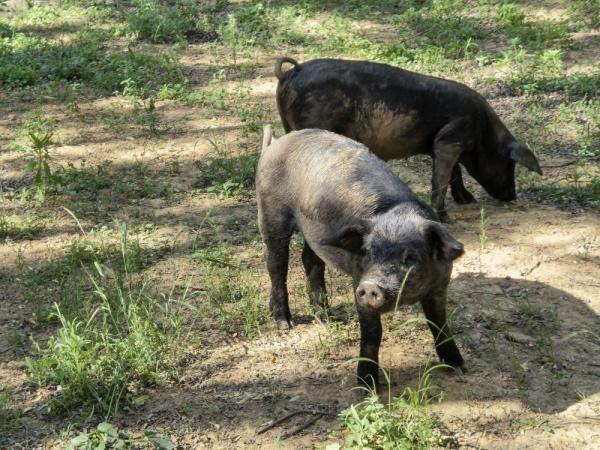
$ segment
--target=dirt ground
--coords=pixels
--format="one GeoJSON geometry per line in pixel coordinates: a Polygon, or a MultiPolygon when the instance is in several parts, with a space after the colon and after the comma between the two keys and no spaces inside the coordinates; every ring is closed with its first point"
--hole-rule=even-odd
{"type": "MultiPolygon", "coordinates": [[[[563,205],[520,192],[518,201],[507,204],[494,201],[471,179],[466,181],[479,203],[460,207],[448,199],[451,233],[465,245],[465,255],[456,262],[449,290],[449,308],[458,344],[465,356],[467,372],[458,374],[436,369],[431,382],[444,398],[428,407],[454,444],[460,448],[497,449],[600,449],[600,215],[597,210],[563,205]],[[481,243],[481,208],[485,213],[485,242],[481,243]]],[[[75,195],[63,194],[39,206],[19,202],[18,191],[24,182],[20,154],[8,148],[9,136],[21,124],[30,104],[5,96],[0,103],[0,160],[4,210],[23,215],[35,212],[43,227],[29,236],[6,239],[0,246],[0,393],[10,393],[8,407],[21,410],[20,425],[0,437],[0,448],[62,448],[74,431],[93,426],[77,413],[59,418],[46,412],[53,391],[33,387],[27,382],[25,358],[36,355],[29,336],[43,343],[55,329],[55,324],[39,324],[31,319],[31,306],[23,299],[23,267],[35,267],[58,259],[80,231],[63,206],[73,210],[86,230],[118,220],[152,226],[138,234],[150,250],[158,252],[145,272],[159,293],[167,291],[177,279],[194,276],[194,286],[202,286],[203,275],[189,258],[199,237],[215,241],[217,234],[252,237],[232,247],[266,294],[269,288],[256,226],[255,199],[224,199],[195,189],[198,177],[197,163],[211,153],[210,137],[232,152],[257,151],[261,137],[256,133],[241,132],[243,125],[236,116],[169,102],[158,104],[161,134],[149,137],[125,121],[102,122],[97,118],[117,115],[130,107],[117,98],[81,102],[75,112],[50,99],[42,105],[44,113],[60,116],[59,145],[52,149],[56,164],[97,167],[108,161],[115,174],[143,166],[154,182],[167,184],[173,195],[131,199],[115,204],[108,188],[82,201],[75,195]],[[181,169],[176,174],[161,170],[176,159],[181,169]],[[19,346],[6,336],[24,336],[19,346]]],[[[292,251],[290,285],[292,312],[298,325],[287,333],[266,324],[258,337],[248,340],[241,333],[221,331],[216,324],[199,317],[202,333],[188,345],[180,379],[144,392],[144,402],[110,420],[132,436],[149,429],[158,430],[183,449],[318,448],[343,439],[337,414],[358,399],[353,389],[355,364],[347,361],[357,356],[359,334],[353,314],[342,338],[310,318],[298,245],[292,251]],[[314,416],[305,412],[259,435],[258,430],[267,423],[299,410],[328,412],[305,430],[286,439],[281,437],[314,416]]],[[[380,355],[381,367],[390,373],[392,395],[400,395],[406,386],[415,386],[424,370],[437,361],[427,326],[409,320],[423,315],[418,308],[406,308],[386,320],[380,355]]],[[[277,123],[271,54],[259,54],[252,73],[241,72],[231,84],[242,83],[263,113],[264,122],[277,123]]],[[[417,192],[427,195],[431,165],[426,157],[391,163],[395,171],[417,192]]],[[[208,52],[192,45],[182,55],[197,90],[206,86],[214,71],[208,52]]],[[[507,96],[489,89],[491,103],[510,127],[519,127],[521,97],[507,96]]],[[[335,310],[352,309],[349,278],[330,271],[326,277],[335,310]]],[[[565,162],[565,155],[549,153],[540,157],[543,167],[565,162]]],[[[559,179],[567,168],[545,168],[546,179],[559,179]]],[[[201,287],[192,289],[195,302],[202,302],[201,287]]],[[[527,184],[527,175],[521,174],[519,184],[527,184]]]]}

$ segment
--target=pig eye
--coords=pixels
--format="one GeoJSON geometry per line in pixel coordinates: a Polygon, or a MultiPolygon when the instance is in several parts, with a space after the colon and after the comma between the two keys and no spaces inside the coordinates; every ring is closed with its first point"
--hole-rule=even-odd
{"type": "Polygon", "coordinates": [[[406,250],[403,252],[402,259],[402,263],[405,265],[409,266],[413,266],[417,264],[418,263],[418,259],[416,255],[412,252],[406,250]]]}

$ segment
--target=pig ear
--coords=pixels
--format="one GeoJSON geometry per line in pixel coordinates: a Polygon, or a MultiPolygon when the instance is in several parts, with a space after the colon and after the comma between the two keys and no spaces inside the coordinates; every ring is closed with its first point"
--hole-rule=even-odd
{"type": "Polygon", "coordinates": [[[320,244],[324,246],[331,246],[343,249],[352,253],[361,253],[364,241],[364,236],[370,232],[371,227],[369,221],[363,221],[342,228],[338,233],[331,237],[321,240],[320,244]]]}
{"type": "Polygon", "coordinates": [[[526,147],[515,142],[512,142],[508,147],[509,157],[514,161],[522,165],[530,170],[542,175],[542,171],[536,158],[532,151],[526,147]]]}
{"type": "Polygon", "coordinates": [[[434,259],[452,261],[461,256],[464,252],[463,244],[453,238],[445,228],[437,222],[430,221],[424,226],[423,230],[426,240],[430,245],[432,249],[434,259]]]}

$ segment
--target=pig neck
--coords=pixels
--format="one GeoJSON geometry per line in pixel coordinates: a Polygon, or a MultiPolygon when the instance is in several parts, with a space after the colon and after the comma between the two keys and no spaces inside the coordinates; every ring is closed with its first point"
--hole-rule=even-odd
{"type": "Polygon", "coordinates": [[[486,104],[486,110],[488,118],[489,130],[483,137],[484,141],[484,147],[489,151],[494,151],[501,150],[502,144],[506,141],[515,139],[510,132],[491,107],[486,104]]]}

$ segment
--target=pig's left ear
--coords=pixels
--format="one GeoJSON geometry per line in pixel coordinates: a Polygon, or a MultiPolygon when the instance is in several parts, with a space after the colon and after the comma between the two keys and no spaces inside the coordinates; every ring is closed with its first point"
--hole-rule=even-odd
{"type": "Polygon", "coordinates": [[[331,237],[321,240],[320,244],[324,246],[331,246],[343,249],[352,253],[359,253],[363,252],[364,237],[371,231],[371,223],[365,220],[344,227],[337,233],[331,237]]]}
{"type": "Polygon", "coordinates": [[[463,244],[453,238],[443,226],[436,222],[430,221],[424,225],[423,230],[426,240],[432,248],[433,254],[433,258],[437,260],[442,260],[452,261],[461,256],[464,252],[463,244]]]}
{"type": "Polygon", "coordinates": [[[542,175],[542,171],[536,158],[532,151],[526,147],[516,142],[512,142],[508,144],[507,149],[506,149],[510,158],[517,163],[521,164],[528,169],[542,175]]]}

